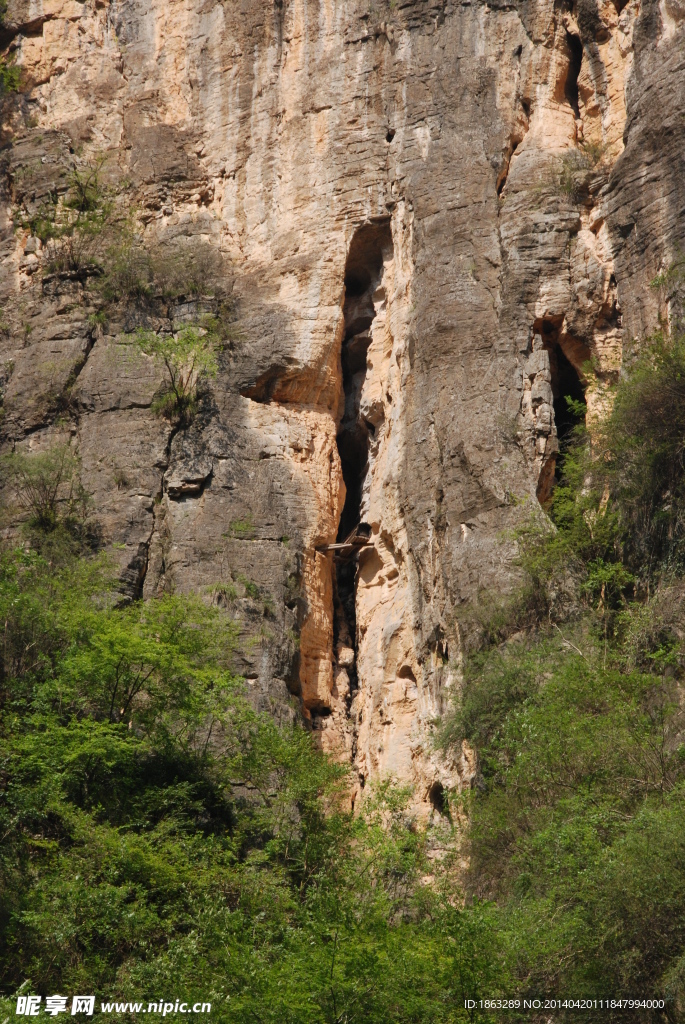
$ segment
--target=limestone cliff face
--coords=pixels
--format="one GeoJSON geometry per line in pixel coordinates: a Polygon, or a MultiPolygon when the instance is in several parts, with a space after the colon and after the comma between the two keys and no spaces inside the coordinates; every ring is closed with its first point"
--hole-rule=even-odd
{"type": "MultiPolygon", "coordinates": [[[[503,537],[521,513],[521,498],[544,500],[552,487],[559,434],[566,428],[564,395],[586,397],[589,417],[601,414],[604,393],[628,351],[669,312],[649,282],[675,258],[685,237],[683,5],[679,0],[521,0],[515,3],[438,0],[10,0],[2,38],[24,73],[25,93],[4,100],[1,377],[3,446],[39,450],[65,434],[78,449],[103,532],[132,593],[150,596],[167,588],[205,590],[231,602],[245,629],[239,663],[258,705],[280,712],[293,694],[326,749],[355,763],[360,784],[389,773],[414,785],[418,807],[439,806],[441,787],[469,784],[470,754],[449,765],[431,747],[431,724],[459,679],[461,607],[482,589],[501,593],[511,584],[511,545],[503,537]],[[102,159],[148,248],[192,245],[210,257],[235,314],[234,338],[190,428],[178,431],[150,410],[162,376],[151,359],[133,357],[124,337],[144,315],[120,302],[101,323],[86,281],[46,272],[45,251],[23,224],[47,197],[65,189],[69,168],[102,159]],[[361,524],[370,536],[354,557],[327,549],[361,524]]],[[[199,299],[180,295],[146,315],[148,326],[169,331],[199,299]]]]}

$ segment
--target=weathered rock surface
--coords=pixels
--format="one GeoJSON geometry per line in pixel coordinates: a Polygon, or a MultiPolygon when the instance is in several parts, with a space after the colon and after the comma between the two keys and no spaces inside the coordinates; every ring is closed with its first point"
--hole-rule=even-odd
{"type": "MultiPolygon", "coordinates": [[[[683,6],[674,0],[487,3],[465,0],[10,0],[3,37],[25,75],[26,92],[4,103],[0,375],[3,445],[39,449],[66,428],[80,452],[84,485],[93,495],[103,532],[133,593],[150,596],[167,588],[203,591],[231,604],[244,628],[239,663],[260,706],[278,710],[294,695],[325,748],[353,761],[362,782],[390,773],[415,786],[417,805],[429,813],[443,787],[468,784],[473,771],[469,751],[451,765],[431,749],[431,725],[459,677],[461,608],[482,590],[502,593],[512,583],[511,544],[502,538],[521,514],[521,499],[544,500],[552,487],[566,395],[586,397],[589,416],[598,415],[629,343],[637,344],[669,311],[650,282],[676,258],[685,237],[683,6]],[[25,224],[51,193],[64,191],[71,167],[106,157],[102,174],[120,186],[150,249],[189,243],[215,254],[236,318],[234,337],[189,429],[177,431],[150,409],[163,380],[160,368],[125,341],[138,315],[121,303],[105,324],[96,318],[89,282],[45,273],[45,254],[25,224]],[[370,527],[370,541],[351,562],[326,550],[361,520],[370,527]]],[[[156,312],[158,325],[180,323],[205,301],[180,297],[156,312]]]]}

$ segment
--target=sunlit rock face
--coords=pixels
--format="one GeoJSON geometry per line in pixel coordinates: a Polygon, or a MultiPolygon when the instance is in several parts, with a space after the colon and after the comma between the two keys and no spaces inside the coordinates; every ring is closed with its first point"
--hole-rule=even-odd
{"type": "Polygon", "coordinates": [[[552,492],[560,440],[570,427],[565,396],[586,402],[588,422],[601,415],[625,354],[674,311],[650,282],[676,258],[683,240],[683,11],[678,3],[522,0],[512,4],[438,0],[10,0],[3,37],[23,72],[24,94],[4,100],[1,377],[3,446],[39,450],[66,436],[78,448],[104,540],[120,563],[123,583],[137,597],[194,589],[230,606],[242,625],[236,668],[245,675],[256,705],[282,716],[293,706],[311,725],[324,749],[356,766],[355,799],[367,782],[390,774],[413,787],[418,812],[438,813],[442,788],[468,785],[474,771],[470,751],[450,764],[433,749],[432,732],[451,689],[459,685],[464,607],[481,592],[504,593],[515,580],[508,529],[552,492]],[[100,164],[102,180],[110,183],[149,251],[197,253],[217,286],[211,295],[177,293],[152,311],[113,301],[104,319],[87,281],[51,274],[27,215],[66,186],[71,167],[100,164]],[[163,370],[124,341],[138,324],[169,330],[224,296],[235,326],[190,427],[179,430],[151,410],[163,370]]]}

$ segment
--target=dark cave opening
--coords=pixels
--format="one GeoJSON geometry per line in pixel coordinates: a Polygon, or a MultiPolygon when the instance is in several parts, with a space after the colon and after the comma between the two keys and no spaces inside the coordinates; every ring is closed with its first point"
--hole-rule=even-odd
{"type": "Polygon", "coordinates": [[[544,320],[535,326],[542,336],[543,346],[549,353],[550,372],[554,418],[558,444],[558,453],[554,461],[554,473],[544,490],[545,499],[549,497],[554,486],[562,478],[564,457],[574,437],[577,428],[585,423],[586,409],[585,388],[578,368],[591,357],[589,351],[583,343],[566,335],[560,338],[562,318],[555,320],[544,320]]]}
{"type": "Polygon", "coordinates": [[[577,427],[584,423],[586,404],[584,389],[578,373],[564,353],[559,345],[550,351],[550,364],[552,383],[554,416],[561,456],[557,461],[557,480],[560,470],[560,464],[577,427]]]}
{"type": "MultiPolygon", "coordinates": [[[[388,219],[360,226],[352,238],[346,264],[344,309],[345,329],[341,352],[341,359],[344,399],[344,410],[338,430],[337,443],[346,490],[346,497],[338,529],[337,542],[341,543],[357,533],[368,535],[368,528],[360,522],[364,480],[368,469],[370,439],[374,433],[374,426],[364,419],[360,408],[362,391],[367,371],[367,352],[371,342],[371,326],[375,315],[374,296],[382,278],[384,254],[392,250],[392,238],[388,219]]],[[[336,556],[334,571],[336,607],[334,643],[356,648],[355,586],[357,562],[353,552],[336,556]]],[[[352,688],[356,685],[355,669],[348,669],[352,688]]]]}
{"type": "Polygon", "coordinates": [[[583,55],[583,46],[580,38],[576,35],[566,32],[566,39],[570,57],[568,70],[565,83],[564,92],[566,99],[574,111],[576,117],[580,117],[579,104],[579,96],[578,79],[581,67],[583,55]]]}
{"type": "Polygon", "coordinates": [[[440,782],[434,782],[431,786],[428,792],[429,801],[434,810],[442,816],[450,817],[449,810],[449,804],[446,792],[443,786],[440,782]]]}

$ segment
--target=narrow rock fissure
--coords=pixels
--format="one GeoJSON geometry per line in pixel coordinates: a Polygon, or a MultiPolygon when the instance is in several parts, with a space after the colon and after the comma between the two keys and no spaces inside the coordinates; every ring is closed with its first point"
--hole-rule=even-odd
{"type": "Polygon", "coordinates": [[[556,475],[558,480],[564,453],[567,451],[575,429],[585,420],[586,403],[584,389],[577,371],[559,346],[555,346],[550,352],[550,365],[552,382],[554,418],[561,455],[557,459],[556,475]]]}
{"type": "MultiPolygon", "coordinates": [[[[496,186],[497,195],[501,196],[506,185],[511,167],[512,160],[529,129],[531,108],[528,100],[519,96],[520,111],[517,121],[512,131],[506,146],[503,150],[502,163],[497,175],[496,186]]],[[[521,49],[520,45],[515,54],[520,58],[521,49]]]]}
{"type": "Polygon", "coordinates": [[[519,144],[519,140],[512,140],[506,150],[504,156],[503,164],[497,180],[496,187],[498,196],[501,196],[507,181],[512,158],[519,144]]]}
{"type": "MultiPolygon", "coordinates": [[[[165,477],[171,463],[173,441],[177,434],[184,429],[180,424],[173,424],[170,429],[165,448],[166,461],[161,470],[159,489],[153,496],[152,524],[149,536],[146,541],[140,543],[136,554],[120,575],[120,584],[127,601],[137,601],[143,598],[145,584],[150,566],[151,547],[157,524],[156,504],[163,499],[165,491],[165,477]]],[[[162,571],[160,579],[166,569],[162,562],[162,571]]]]}
{"type": "Polygon", "coordinates": [[[583,46],[581,40],[577,35],[567,32],[566,39],[569,50],[570,58],[568,70],[564,90],[566,98],[573,110],[576,118],[580,118],[578,78],[581,68],[583,53],[583,46]]]}
{"type": "Polygon", "coordinates": [[[554,488],[563,475],[563,463],[577,428],[585,422],[586,406],[585,390],[580,369],[589,358],[589,352],[584,344],[562,333],[563,317],[556,320],[545,320],[535,326],[542,336],[543,348],[549,353],[549,367],[556,442],[556,454],[547,466],[539,487],[538,496],[543,504],[550,499],[554,488]]]}
{"type": "Polygon", "coordinates": [[[344,398],[344,409],[337,435],[337,443],[346,490],[346,497],[338,528],[337,543],[347,545],[334,554],[334,589],[335,599],[334,648],[338,665],[348,673],[350,694],[357,688],[356,593],[357,547],[370,537],[370,529],[362,520],[364,485],[369,466],[369,450],[376,428],[362,414],[362,392],[367,373],[367,353],[372,340],[371,329],[375,315],[374,296],[380,283],[383,271],[383,254],[393,245],[388,221],[363,225],[353,236],[346,264],[344,309],[345,329],[341,352],[341,360],[344,398]]]}

